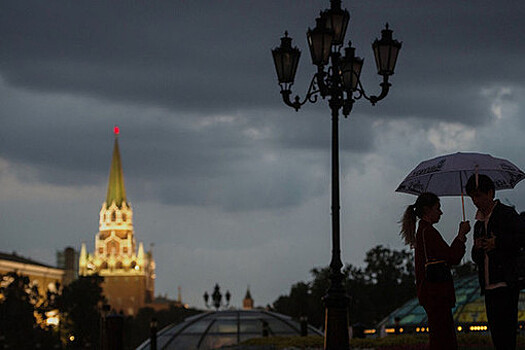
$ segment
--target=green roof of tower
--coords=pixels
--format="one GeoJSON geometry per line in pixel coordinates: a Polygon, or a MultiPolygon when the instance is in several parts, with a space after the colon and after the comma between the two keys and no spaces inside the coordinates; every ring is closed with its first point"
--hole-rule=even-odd
{"type": "Polygon", "coordinates": [[[111,205],[114,200],[116,204],[120,209],[123,202],[127,202],[122,168],[117,135],[118,135],[118,128],[115,128],[115,139],[113,152],[109,178],[107,194],[106,201],[107,206],[111,205]]]}

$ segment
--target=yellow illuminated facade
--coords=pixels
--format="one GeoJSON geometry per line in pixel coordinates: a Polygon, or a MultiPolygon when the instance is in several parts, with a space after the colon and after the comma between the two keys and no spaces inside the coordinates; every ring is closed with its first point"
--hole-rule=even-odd
{"type": "Polygon", "coordinates": [[[65,272],[63,269],[48,266],[14,254],[8,254],[0,253],[0,275],[4,275],[10,272],[15,272],[20,275],[28,276],[30,281],[31,286],[37,286],[40,295],[46,295],[47,290],[56,291],[56,283],[62,284],[65,272]]]}

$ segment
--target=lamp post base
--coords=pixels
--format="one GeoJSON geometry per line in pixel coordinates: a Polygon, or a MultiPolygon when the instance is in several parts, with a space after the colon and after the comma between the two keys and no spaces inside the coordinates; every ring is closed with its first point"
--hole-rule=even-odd
{"type": "Polygon", "coordinates": [[[324,297],[325,309],[325,331],[324,350],[350,350],[349,337],[349,325],[348,308],[349,298],[346,294],[342,284],[342,274],[339,270],[334,276],[331,276],[331,285],[326,296],[324,297]]]}

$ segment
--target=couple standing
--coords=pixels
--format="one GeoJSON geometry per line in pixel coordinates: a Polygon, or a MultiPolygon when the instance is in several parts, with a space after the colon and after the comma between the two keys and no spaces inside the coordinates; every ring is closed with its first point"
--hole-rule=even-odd
{"type": "MultiPolygon", "coordinates": [[[[472,175],[466,185],[466,192],[478,209],[474,231],[474,244],[472,250],[472,258],[478,268],[481,293],[485,295],[485,303],[489,327],[494,347],[498,350],[513,350],[516,346],[516,336],[519,290],[516,284],[517,274],[515,260],[518,236],[524,229],[519,216],[514,209],[494,199],[495,189],[493,181],[486,175],[472,175]]],[[[429,340],[430,349],[449,350],[457,349],[456,332],[451,310],[455,303],[455,292],[449,266],[459,264],[465,253],[466,236],[471,228],[468,221],[460,222],[458,234],[450,246],[443,239],[433,225],[439,221],[442,214],[439,197],[432,193],[422,193],[413,205],[408,206],[403,216],[401,234],[407,244],[415,248],[415,266],[417,293],[420,304],[424,307],[427,314],[430,335],[429,340]],[[419,223],[416,232],[416,222],[419,217],[419,223]]]]}

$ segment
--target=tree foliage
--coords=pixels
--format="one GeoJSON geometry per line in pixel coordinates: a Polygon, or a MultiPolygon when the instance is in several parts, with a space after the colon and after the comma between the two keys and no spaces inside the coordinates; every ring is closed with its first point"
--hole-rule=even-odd
{"type": "Polygon", "coordinates": [[[103,277],[93,275],[91,276],[82,276],[77,279],[64,288],[59,302],[60,312],[63,316],[63,321],[62,330],[66,339],[70,339],[73,335],[74,342],[68,342],[68,347],[89,347],[94,346],[99,343],[100,331],[101,307],[105,302],[102,287],[103,277]]]}
{"type": "Polygon", "coordinates": [[[368,317],[364,318],[362,322],[367,323],[376,323],[407,301],[416,296],[415,281],[414,259],[412,252],[403,250],[399,251],[389,249],[380,245],[373,248],[367,252],[365,260],[366,266],[364,270],[365,284],[368,290],[368,297],[374,307],[368,310],[368,317]]]}
{"type": "Polygon", "coordinates": [[[32,283],[28,276],[22,275],[15,272],[10,272],[0,277],[0,348],[26,349],[43,348],[50,348],[60,343],[58,336],[51,327],[47,327],[45,323],[46,317],[46,312],[55,307],[55,293],[48,291],[47,295],[49,299],[43,297],[39,292],[37,285],[32,283]]]}
{"type": "MultiPolygon", "coordinates": [[[[359,267],[349,264],[343,269],[344,281],[344,286],[350,298],[349,309],[350,324],[357,324],[374,325],[391,312],[416,295],[413,259],[412,252],[403,250],[397,251],[379,245],[366,252],[365,267],[359,267]]],[[[324,319],[324,307],[322,301],[329,284],[329,267],[315,268],[311,271],[313,279],[308,282],[298,282],[292,286],[289,295],[282,295],[273,303],[273,307],[276,311],[297,318],[304,316],[308,317],[309,323],[317,327],[322,327],[324,319]]]]}

